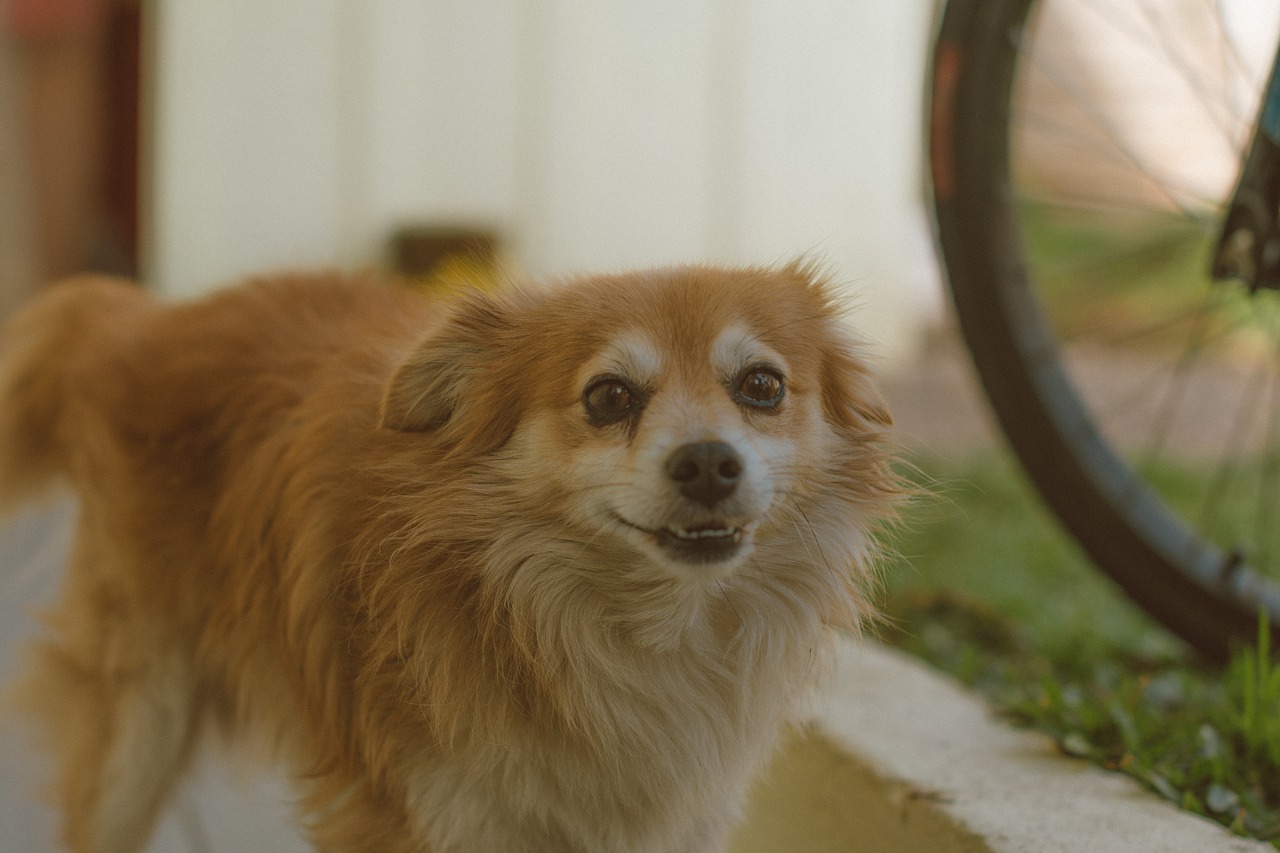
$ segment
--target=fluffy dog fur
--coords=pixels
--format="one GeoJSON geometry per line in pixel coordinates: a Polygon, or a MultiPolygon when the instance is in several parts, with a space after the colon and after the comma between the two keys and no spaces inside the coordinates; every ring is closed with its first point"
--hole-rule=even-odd
{"type": "Polygon", "coordinates": [[[91,277],[56,286],[9,325],[0,358],[0,502],[11,505],[60,478],[73,485],[81,506],[69,575],[16,695],[44,726],[57,760],[55,795],[71,850],[119,853],[140,849],[203,731],[219,731],[290,772],[307,836],[323,851],[593,851],[712,851],[722,849],[749,782],[814,678],[835,630],[855,628],[871,612],[866,595],[876,527],[899,492],[882,438],[889,420],[822,284],[804,267],[777,269],[674,268],[467,297],[447,307],[380,281],[309,275],[255,281],[195,303],[161,305],[127,282],[91,277]]]}

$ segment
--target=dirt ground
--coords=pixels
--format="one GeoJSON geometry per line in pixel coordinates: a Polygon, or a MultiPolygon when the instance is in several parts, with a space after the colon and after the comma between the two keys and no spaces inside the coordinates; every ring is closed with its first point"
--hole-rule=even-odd
{"type": "Polygon", "coordinates": [[[895,438],[908,452],[947,457],[959,456],[999,440],[997,429],[971,361],[955,329],[948,325],[930,331],[918,357],[909,364],[890,373],[882,382],[882,392],[893,416],[895,438]]]}

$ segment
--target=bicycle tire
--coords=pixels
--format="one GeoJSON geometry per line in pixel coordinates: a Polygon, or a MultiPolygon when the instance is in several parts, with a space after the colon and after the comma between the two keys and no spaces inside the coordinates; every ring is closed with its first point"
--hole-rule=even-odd
{"type": "Polygon", "coordinates": [[[1003,433],[1040,496],[1093,562],[1153,618],[1209,658],[1221,660],[1237,645],[1257,636],[1259,612],[1280,626],[1280,587],[1270,578],[1203,537],[1171,510],[1099,431],[1059,356],[1057,342],[1031,281],[1010,168],[1010,126],[1015,75],[1032,0],[948,0],[941,18],[931,59],[928,141],[935,234],[960,329],[1003,433]]]}

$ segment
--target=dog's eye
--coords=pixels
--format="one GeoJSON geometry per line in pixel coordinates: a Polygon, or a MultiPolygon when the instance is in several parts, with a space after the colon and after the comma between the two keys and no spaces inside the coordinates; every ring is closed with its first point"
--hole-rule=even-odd
{"type": "Polygon", "coordinates": [[[742,403],[756,407],[765,408],[775,407],[781,402],[785,389],[781,375],[769,368],[750,368],[738,377],[734,390],[735,397],[742,403]]]}
{"type": "Polygon", "coordinates": [[[615,378],[603,378],[589,385],[583,395],[584,405],[588,413],[595,422],[605,424],[615,422],[629,415],[638,404],[638,396],[627,383],[615,378]]]}

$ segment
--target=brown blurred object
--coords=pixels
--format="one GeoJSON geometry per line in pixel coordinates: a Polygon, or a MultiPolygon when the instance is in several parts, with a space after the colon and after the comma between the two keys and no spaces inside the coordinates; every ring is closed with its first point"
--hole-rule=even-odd
{"type": "Polygon", "coordinates": [[[396,232],[391,241],[394,268],[400,273],[411,276],[430,275],[442,261],[452,257],[462,255],[474,257],[485,262],[491,262],[497,256],[498,242],[496,236],[488,230],[461,226],[431,226],[408,226],[396,232]]]}
{"type": "Polygon", "coordinates": [[[393,269],[407,278],[415,286],[442,296],[471,288],[487,289],[494,286],[500,278],[500,240],[493,231],[479,227],[448,225],[422,225],[402,228],[393,235],[390,242],[393,269]]]}
{"type": "MultiPolygon", "coordinates": [[[[7,205],[24,218],[30,258],[27,273],[36,283],[89,269],[134,275],[138,253],[138,144],[140,12],[137,3],[108,0],[0,0],[0,24],[13,78],[14,146],[21,173],[6,192],[21,192],[19,203],[7,205]]],[[[7,287],[22,287],[20,282],[3,282],[7,287]]]]}

